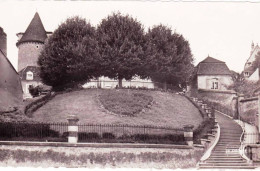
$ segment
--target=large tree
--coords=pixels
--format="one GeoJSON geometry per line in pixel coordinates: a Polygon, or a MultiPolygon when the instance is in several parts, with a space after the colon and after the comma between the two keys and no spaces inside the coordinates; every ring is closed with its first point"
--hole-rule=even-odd
{"type": "Polygon", "coordinates": [[[46,43],[44,48],[40,55],[38,60],[38,64],[40,67],[40,76],[45,84],[55,87],[61,87],[67,85],[74,85],[79,83],[83,83],[94,77],[99,76],[99,64],[100,56],[98,50],[98,44],[96,38],[96,31],[94,27],[93,27],[83,19],[79,17],[73,17],[68,19],[58,27],[50,37],[46,43]]]}
{"type": "Polygon", "coordinates": [[[140,71],[140,67],[145,56],[144,55],[143,47],[145,42],[144,35],[144,31],[143,27],[140,22],[127,15],[123,15],[119,13],[113,13],[113,14],[102,20],[100,24],[97,29],[98,33],[98,37],[101,57],[102,57],[102,63],[101,61],[104,76],[108,76],[109,78],[118,79],[119,83],[119,87],[122,87],[122,79],[130,80],[133,76],[137,75],[140,71]]]}
{"type": "Polygon", "coordinates": [[[188,80],[189,82],[194,68],[193,63],[193,59],[189,45],[188,41],[184,39],[182,35],[176,33],[172,33],[172,30],[166,26],[162,25],[157,25],[147,31],[146,38],[147,41],[146,46],[146,68],[147,74],[151,77],[153,81],[158,82],[164,83],[164,88],[167,88],[167,84],[171,84],[176,86],[180,85],[185,85],[188,80]]]}

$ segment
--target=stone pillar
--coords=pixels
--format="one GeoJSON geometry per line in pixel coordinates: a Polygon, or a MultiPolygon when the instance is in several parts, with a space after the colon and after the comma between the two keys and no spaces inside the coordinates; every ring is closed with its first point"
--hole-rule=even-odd
{"type": "Polygon", "coordinates": [[[77,143],[78,141],[78,127],[77,122],[80,120],[74,115],[70,115],[67,119],[69,124],[68,125],[68,130],[69,134],[68,139],[68,143],[77,143]]]}
{"type": "Polygon", "coordinates": [[[207,104],[202,104],[202,109],[206,109],[207,108],[207,104]]]}
{"type": "Polygon", "coordinates": [[[212,117],[211,112],[211,108],[207,107],[205,108],[205,112],[206,112],[208,117],[211,118],[212,117]]]}
{"type": "Polygon", "coordinates": [[[193,146],[193,127],[195,126],[191,125],[185,125],[184,128],[184,138],[187,143],[189,146],[193,146]]]}
{"type": "Polygon", "coordinates": [[[199,100],[197,102],[198,106],[201,106],[203,102],[199,100]]]}

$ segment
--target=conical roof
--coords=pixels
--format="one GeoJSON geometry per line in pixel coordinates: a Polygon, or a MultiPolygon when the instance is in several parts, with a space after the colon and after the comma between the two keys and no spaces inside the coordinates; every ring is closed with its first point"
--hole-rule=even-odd
{"type": "Polygon", "coordinates": [[[39,14],[36,12],[32,20],[26,30],[22,37],[17,43],[16,45],[18,46],[20,44],[26,42],[35,42],[44,43],[44,42],[47,37],[47,35],[41,20],[39,14]]]}

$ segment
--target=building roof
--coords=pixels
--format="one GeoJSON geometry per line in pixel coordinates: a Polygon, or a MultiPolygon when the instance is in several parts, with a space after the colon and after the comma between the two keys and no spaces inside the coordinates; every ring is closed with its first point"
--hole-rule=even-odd
{"type": "Polygon", "coordinates": [[[20,71],[19,70],[19,75],[21,79],[22,80],[26,80],[26,73],[30,71],[33,73],[33,80],[30,81],[41,81],[40,76],[40,68],[36,66],[28,66],[24,68],[20,71]]]}
{"type": "Polygon", "coordinates": [[[207,57],[207,58],[200,62],[197,67],[198,67],[197,75],[231,75],[231,73],[229,69],[225,63],[226,62],[221,61],[211,57],[207,57]]]}
{"type": "Polygon", "coordinates": [[[35,42],[44,43],[47,37],[47,35],[41,20],[39,14],[36,12],[32,20],[27,28],[25,32],[21,38],[17,43],[16,45],[18,46],[20,44],[26,42],[35,42]]]}
{"type": "Polygon", "coordinates": [[[10,65],[14,71],[18,74],[16,70],[10,61],[7,57],[5,53],[0,49],[0,52],[4,57],[10,65]]]}

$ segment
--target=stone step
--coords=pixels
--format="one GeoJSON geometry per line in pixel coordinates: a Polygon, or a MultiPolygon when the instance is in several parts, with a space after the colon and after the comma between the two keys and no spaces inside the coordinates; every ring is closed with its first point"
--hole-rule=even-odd
{"type": "Polygon", "coordinates": [[[210,158],[205,161],[207,162],[245,162],[245,160],[241,158],[210,158]]]}
{"type": "Polygon", "coordinates": [[[201,166],[198,168],[203,169],[254,169],[257,167],[251,166],[201,166]]]}
{"type": "Polygon", "coordinates": [[[240,157],[240,155],[238,154],[227,154],[223,153],[215,154],[217,153],[213,153],[212,152],[211,157],[240,157]]]}
{"type": "Polygon", "coordinates": [[[239,140],[240,142],[240,136],[220,136],[220,139],[224,139],[227,140],[225,139],[235,140],[239,140]]]}
{"type": "Polygon", "coordinates": [[[232,146],[238,145],[239,146],[242,144],[239,142],[240,143],[236,142],[238,143],[234,142],[230,143],[232,142],[220,142],[216,145],[224,145],[229,146],[227,145],[232,146]]]}
{"type": "Polygon", "coordinates": [[[236,160],[238,161],[233,160],[231,161],[206,161],[206,163],[210,164],[214,164],[225,163],[232,164],[236,163],[240,165],[242,163],[247,163],[244,161],[236,160]]]}
{"type": "Polygon", "coordinates": [[[199,166],[250,166],[250,164],[242,162],[240,163],[233,162],[235,163],[199,163],[199,166]]]}

